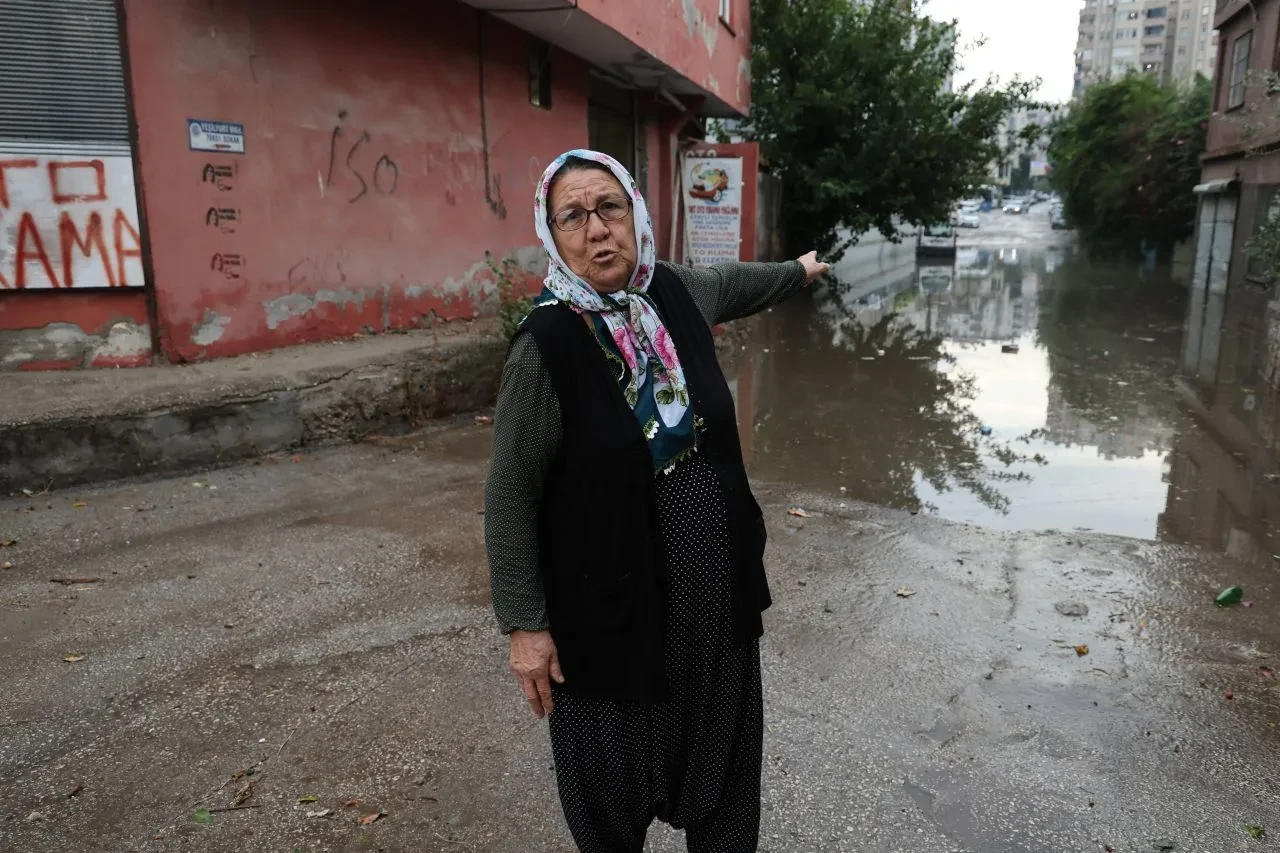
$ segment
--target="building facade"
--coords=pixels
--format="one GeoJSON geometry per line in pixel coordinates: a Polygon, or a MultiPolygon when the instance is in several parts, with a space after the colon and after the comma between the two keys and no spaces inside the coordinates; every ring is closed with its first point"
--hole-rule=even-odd
{"type": "Polygon", "coordinates": [[[1030,178],[1044,177],[1049,173],[1048,148],[1050,141],[1048,130],[1052,123],[1064,116],[1067,108],[1063,105],[1046,105],[1031,107],[1024,107],[1010,113],[1006,121],[1001,142],[1006,153],[991,166],[990,176],[993,184],[1003,187],[1009,186],[1023,156],[1030,156],[1030,178]],[[1030,126],[1042,129],[1039,137],[1032,145],[1026,145],[1022,140],[1022,135],[1030,126]]]}
{"type": "Polygon", "coordinates": [[[608,151],[631,168],[648,196],[662,253],[669,249],[677,152],[682,138],[698,136],[703,118],[744,116],[749,104],[749,0],[654,0],[640,4],[596,0],[372,0],[360,5],[328,0],[302,5],[286,0],[0,0],[0,370],[187,362],[475,316],[497,310],[487,257],[513,256],[534,276],[543,260],[529,215],[536,183],[547,163],[565,149],[588,146],[608,151]]]}
{"type": "Polygon", "coordinates": [[[1154,75],[1164,83],[1183,84],[1192,81],[1196,74],[1213,77],[1216,64],[1217,42],[1213,26],[1215,0],[1086,0],[1080,14],[1078,41],[1075,56],[1074,96],[1079,98],[1093,83],[1122,76],[1132,71],[1154,75]]]}
{"type": "Polygon", "coordinates": [[[1262,268],[1247,255],[1247,244],[1260,225],[1275,211],[1280,179],[1280,108],[1261,75],[1280,67],[1280,0],[1218,0],[1214,23],[1219,32],[1221,51],[1200,186],[1195,258],[1179,384],[1185,402],[1208,427],[1208,439],[1187,439],[1173,468],[1170,485],[1181,490],[1163,522],[1182,539],[1210,545],[1246,560],[1257,556],[1269,561],[1276,547],[1277,492],[1272,482],[1280,454],[1280,306],[1262,268]]]}

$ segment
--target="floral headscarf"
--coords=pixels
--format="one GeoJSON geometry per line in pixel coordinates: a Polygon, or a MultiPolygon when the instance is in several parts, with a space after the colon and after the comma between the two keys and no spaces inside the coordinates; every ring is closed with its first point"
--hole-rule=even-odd
{"type": "Polygon", "coordinates": [[[674,343],[647,293],[655,272],[656,252],[652,223],[640,190],[629,172],[611,156],[590,150],[574,149],[561,155],[545,170],[535,198],[535,227],[550,260],[544,286],[549,293],[579,313],[599,316],[629,371],[624,396],[637,413],[650,408],[642,395],[651,395],[661,422],[645,425],[646,437],[652,441],[660,428],[676,429],[685,421],[689,411],[689,394],[683,371],[674,343]],[[605,165],[630,195],[638,256],[630,281],[623,290],[602,295],[571,270],[560,256],[553,237],[548,206],[551,183],[562,166],[573,157],[605,165]]]}

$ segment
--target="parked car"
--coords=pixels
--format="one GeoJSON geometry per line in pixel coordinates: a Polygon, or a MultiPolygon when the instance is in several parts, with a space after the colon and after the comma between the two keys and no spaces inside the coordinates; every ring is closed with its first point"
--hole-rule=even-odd
{"type": "Polygon", "coordinates": [[[979,215],[976,211],[962,212],[956,217],[956,223],[958,227],[965,228],[980,228],[981,224],[981,220],[979,215]]]}
{"type": "Polygon", "coordinates": [[[1050,221],[1052,230],[1068,229],[1064,211],[1061,207],[1053,207],[1050,212],[1050,221]]]}
{"type": "Polygon", "coordinates": [[[955,255],[957,238],[955,228],[949,223],[940,223],[923,227],[919,229],[917,241],[917,255],[955,255]]]}

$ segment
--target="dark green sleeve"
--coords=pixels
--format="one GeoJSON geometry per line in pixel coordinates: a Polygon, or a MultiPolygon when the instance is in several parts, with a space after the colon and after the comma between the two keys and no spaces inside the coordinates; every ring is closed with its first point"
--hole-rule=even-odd
{"type": "Polygon", "coordinates": [[[493,607],[504,634],[514,630],[546,630],[548,625],[544,591],[539,565],[538,518],[545,477],[560,446],[562,430],[558,399],[534,339],[528,333],[517,336],[505,364],[495,413],[494,436],[491,466],[485,489],[485,541],[490,565],[493,607]]]}
{"type": "Polygon", "coordinates": [[[788,299],[804,287],[806,283],[803,265],[796,260],[783,263],[728,262],[705,268],[694,268],[660,261],[684,283],[707,322],[712,325],[751,316],[788,299]]]}

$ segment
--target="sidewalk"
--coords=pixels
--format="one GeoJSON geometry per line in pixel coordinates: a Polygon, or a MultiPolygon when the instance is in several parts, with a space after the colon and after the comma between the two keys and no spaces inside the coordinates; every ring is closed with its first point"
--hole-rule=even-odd
{"type": "Polygon", "coordinates": [[[422,425],[429,419],[491,405],[496,395],[506,345],[496,320],[452,322],[427,331],[384,335],[296,347],[191,365],[105,370],[0,374],[0,494],[153,473],[169,473],[222,464],[289,449],[357,440],[372,431],[392,432],[422,425]]]}

